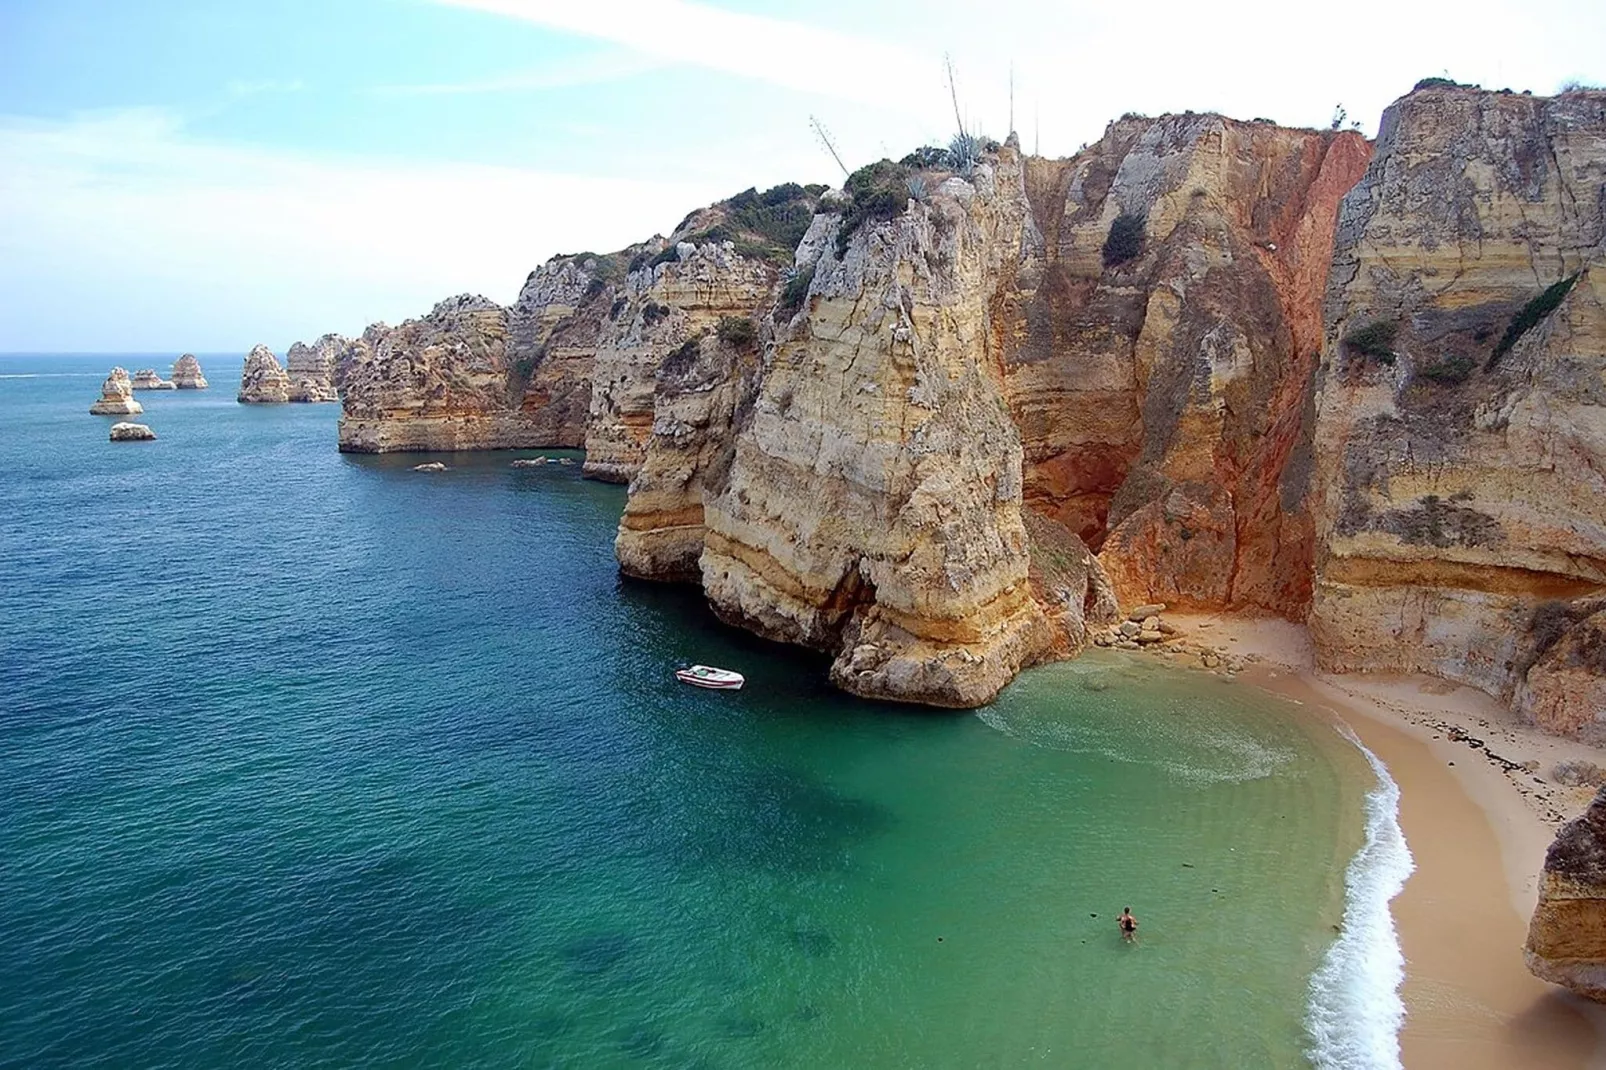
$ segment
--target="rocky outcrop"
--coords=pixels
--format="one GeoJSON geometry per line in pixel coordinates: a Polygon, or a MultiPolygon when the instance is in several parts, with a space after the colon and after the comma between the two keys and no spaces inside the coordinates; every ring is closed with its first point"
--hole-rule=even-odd
{"type": "Polygon", "coordinates": [[[1538,903],[1530,923],[1525,953],[1528,969],[1537,977],[1566,987],[1590,999],[1606,1001],[1606,789],[1601,790],[1584,814],[1563,826],[1548,850],[1540,880],[1538,903]]]}
{"type": "Polygon", "coordinates": [[[299,342],[292,344],[286,355],[286,372],[289,382],[288,401],[301,403],[332,402],[339,400],[336,382],[337,367],[341,356],[350,345],[350,341],[339,334],[325,334],[310,345],[299,342]]]}
{"type": "Polygon", "coordinates": [[[659,369],[672,361],[685,365],[695,363],[698,340],[716,330],[723,319],[754,322],[773,302],[781,274],[773,263],[740,255],[731,241],[715,243],[679,243],[661,262],[646,265],[629,274],[602,330],[592,366],[591,404],[585,439],[587,477],[627,483],[641,466],[653,428],[659,369]]]}
{"type": "Polygon", "coordinates": [[[1021,442],[1002,399],[994,302],[1002,282],[1012,276],[1024,225],[1019,153],[1010,145],[966,180],[954,176],[892,220],[862,222],[837,256],[828,244],[814,268],[807,299],[769,351],[750,419],[737,436],[726,487],[706,503],[702,583],[716,614],[769,637],[831,652],[831,677],[840,687],[863,696],[962,707],[984,704],[1024,665],[1052,651],[1056,638],[1048,616],[1032,595],[1029,536],[1022,516],[1021,442]]]}
{"type": "Polygon", "coordinates": [[[248,353],[245,359],[237,401],[241,403],[284,403],[289,400],[290,379],[276,357],[266,346],[258,344],[248,353]]]}
{"type": "Polygon", "coordinates": [[[1338,203],[1365,170],[1370,148],[1358,134],[1297,130],[1190,114],[1113,122],[1100,142],[1068,161],[1028,160],[1024,179],[1029,212],[1017,285],[1003,297],[1009,317],[1004,343],[1005,391],[1025,449],[1025,500],[1094,546],[1123,603],[1165,601],[1183,608],[1250,609],[1301,618],[1308,603],[1313,542],[1306,492],[1310,468],[1310,387],[1321,339],[1321,304],[1338,203]]]}
{"type": "Polygon", "coordinates": [[[147,441],[156,439],[155,433],[146,425],[129,422],[118,422],[110,428],[109,440],[113,442],[128,441],[147,441]]]}
{"type": "Polygon", "coordinates": [[[348,345],[337,360],[335,375],[342,391],[341,450],[360,452],[582,447],[591,403],[591,364],[629,254],[645,257],[658,246],[649,245],[606,256],[591,254],[555,258],[529,276],[513,308],[504,309],[483,298],[464,296],[441,303],[427,316],[392,329],[378,323],[348,345]]]}
{"type": "Polygon", "coordinates": [[[652,426],[641,467],[634,476],[614,547],[622,572],[640,578],[698,583],[705,536],[704,509],[708,495],[721,493],[728,477],[737,426],[751,406],[759,366],[757,341],[732,343],[710,333],[687,341],[657,367],[651,408],[652,426]]]}
{"type": "Polygon", "coordinates": [[[135,390],[169,390],[176,389],[175,384],[170,381],[162,380],[154,369],[142,369],[135,372],[131,381],[131,387],[135,390]]]}
{"type": "Polygon", "coordinates": [[[427,316],[390,328],[377,323],[350,345],[339,433],[340,449],[347,452],[444,451],[538,445],[525,439],[527,427],[510,392],[507,310],[482,296],[462,295],[439,302],[427,316]]]}
{"type": "Polygon", "coordinates": [[[173,364],[172,381],[177,389],[206,389],[209,385],[196,358],[190,354],[184,354],[173,364]]]}
{"type": "Polygon", "coordinates": [[[133,399],[131,381],[126,369],[119,366],[113,368],[101,387],[101,396],[91,407],[89,411],[93,415],[134,415],[143,413],[143,406],[133,399]]]}
{"type": "Polygon", "coordinates": [[[1606,601],[1606,304],[1606,94],[1584,92],[1548,99],[1441,86],[1411,93],[1386,111],[1373,166],[1344,203],[1330,281],[1315,444],[1320,502],[1311,629],[1320,665],[1331,671],[1380,670],[1422,672],[1482,688],[1553,731],[1591,730],[1606,707],[1606,618],[1597,616],[1606,601]]]}

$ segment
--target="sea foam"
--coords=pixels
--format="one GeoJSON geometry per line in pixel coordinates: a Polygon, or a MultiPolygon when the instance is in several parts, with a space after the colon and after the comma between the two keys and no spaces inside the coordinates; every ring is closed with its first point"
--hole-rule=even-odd
{"type": "Polygon", "coordinates": [[[1398,819],[1400,790],[1385,766],[1351,731],[1343,733],[1364,754],[1379,782],[1365,797],[1365,841],[1347,867],[1344,919],[1341,931],[1311,978],[1306,1026],[1311,1042],[1309,1057],[1319,1070],[1396,1070],[1401,1067],[1399,1033],[1405,1013],[1399,990],[1404,978],[1404,959],[1389,906],[1415,867],[1398,819]]]}

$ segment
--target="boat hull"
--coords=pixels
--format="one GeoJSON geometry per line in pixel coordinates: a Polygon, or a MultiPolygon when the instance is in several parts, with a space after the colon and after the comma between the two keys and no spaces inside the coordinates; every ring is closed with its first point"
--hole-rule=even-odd
{"type": "Polygon", "coordinates": [[[677,670],[675,676],[680,682],[707,689],[720,690],[740,690],[745,681],[741,675],[736,673],[703,666],[694,666],[690,669],[677,670]]]}

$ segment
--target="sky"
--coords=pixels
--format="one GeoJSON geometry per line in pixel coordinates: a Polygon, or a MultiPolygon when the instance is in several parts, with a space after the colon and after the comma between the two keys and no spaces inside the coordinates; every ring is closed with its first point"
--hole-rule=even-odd
{"type": "Polygon", "coordinates": [[[1537,18],[1521,0],[1359,0],[1323,7],[1245,0],[1143,3],[910,0],[283,0],[0,0],[0,352],[243,352],[260,341],[282,354],[292,341],[423,315],[440,298],[469,291],[509,304],[530,270],[554,254],[615,249],[671,229],[691,209],[746,189],[789,181],[839,184],[844,176],[810,128],[818,118],[850,168],[948,138],[956,125],[943,65],[951,57],[966,124],[1002,139],[1012,123],[1027,150],[1069,156],[1121,114],[1195,110],[1325,128],[1339,106],[1370,136],[1388,102],[1428,75],[1545,94],[1569,80],[1606,84],[1606,5],[1596,0],[1553,0],[1537,18]]]}

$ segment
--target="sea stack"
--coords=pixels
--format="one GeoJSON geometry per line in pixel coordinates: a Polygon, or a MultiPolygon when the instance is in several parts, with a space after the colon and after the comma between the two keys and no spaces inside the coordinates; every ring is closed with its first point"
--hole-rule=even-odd
{"type": "Polygon", "coordinates": [[[133,390],[170,390],[175,389],[175,385],[172,381],[163,380],[154,369],[141,369],[134,373],[131,383],[133,390]]]}
{"type": "Polygon", "coordinates": [[[1528,968],[1535,976],[1568,988],[1588,998],[1606,1002],[1606,789],[1599,791],[1586,812],[1562,827],[1546,854],[1539,890],[1539,899],[1530,926],[1525,952],[1528,968]]]}
{"type": "Polygon", "coordinates": [[[339,400],[336,382],[336,367],[340,356],[350,343],[348,339],[338,334],[326,334],[310,345],[297,342],[290,347],[286,360],[288,378],[290,383],[288,401],[302,403],[335,402],[339,400]]]}
{"type": "Polygon", "coordinates": [[[258,344],[250,351],[245,360],[237,401],[241,403],[284,403],[290,400],[290,379],[273,353],[264,345],[258,344]]]}
{"type": "Polygon", "coordinates": [[[89,411],[93,415],[133,415],[143,413],[143,408],[132,396],[132,385],[128,372],[120,366],[113,368],[107,379],[103,382],[101,396],[91,407],[89,411]]]}
{"type": "Polygon", "coordinates": [[[207,389],[209,385],[196,358],[191,354],[184,354],[173,364],[172,381],[176,389],[207,389]]]}

